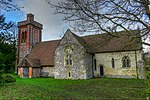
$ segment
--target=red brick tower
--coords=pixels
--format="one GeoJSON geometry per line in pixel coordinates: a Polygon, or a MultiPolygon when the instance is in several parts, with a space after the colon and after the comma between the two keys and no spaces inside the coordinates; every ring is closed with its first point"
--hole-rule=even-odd
{"type": "MultiPolygon", "coordinates": [[[[32,49],[36,43],[37,42],[41,42],[42,36],[42,31],[43,25],[35,21],[34,20],[34,15],[32,14],[27,14],[27,20],[19,22],[18,23],[18,39],[17,54],[17,65],[22,61],[27,54],[29,54],[32,49]]],[[[17,67],[16,70],[17,72],[17,67]]]]}

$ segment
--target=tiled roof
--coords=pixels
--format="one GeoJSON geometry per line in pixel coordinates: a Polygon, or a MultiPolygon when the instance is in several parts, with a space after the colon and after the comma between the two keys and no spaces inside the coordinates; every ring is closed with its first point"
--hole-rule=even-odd
{"type": "Polygon", "coordinates": [[[55,40],[53,41],[49,41],[37,43],[34,48],[33,48],[31,52],[27,57],[29,60],[32,59],[39,59],[40,61],[40,65],[43,66],[54,65],[54,51],[56,48],[60,40],[55,40]]]}
{"type": "Polygon", "coordinates": [[[40,60],[38,59],[27,59],[28,63],[33,67],[40,67],[41,63],[40,65],[40,60]]]}
{"type": "MultiPolygon", "coordinates": [[[[100,52],[98,53],[103,52],[110,52],[125,51],[129,51],[138,50],[142,49],[142,45],[139,43],[141,43],[140,40],[141,42],[140,38],[135,37],[135,35],[133,36],[127,34],[123,32],[120,32],[119,35],[120,35],[119,37],[115,37],[111,36],[108,34],[103,34],[91,35],[82,37],[86,42],[92,51],[93,53],[100,52]]],[[[132,31],[135,32],[137,31],[132,31]]]]}
{"type": "Polygon", "coordinates": [[[79,35],[77,35],[73,33],[72,33],[74,36],[78,41],[86,50],[86,51],[91,53],[92,51],[91,50],[83,38],[78,36],[79,35]]]}
{"type": "MultiPolygon", "coordinates": [[[[129,36],[123,35],[123,31],[120,38],[116,37],[113,37],[107,34],[102,34],[92,35],[80,37],[74,34],[74,35],[80,43],[82,43],[83,46],[87,48],[85,49],[91,49],[89,50],[93,52],[91,53],[113,52],[122,51],[126,51],[141,50],[142,48],[141,44],[140,43],[140,39],[136,38],[132,38],[129,36]]],[[[41,42],[36,44],[27,58],[30,60],[31,59],[39,59],[40,61],[41,66],[55,65],[54,64],[54,52],[58,45],[60,41],[61,40],[55,40],[53,41],[41,42]]]]}

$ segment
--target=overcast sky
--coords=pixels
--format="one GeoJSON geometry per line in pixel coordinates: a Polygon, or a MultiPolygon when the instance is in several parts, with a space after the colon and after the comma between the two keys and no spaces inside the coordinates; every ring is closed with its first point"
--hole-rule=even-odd
{"type": "MultiPolygon", "coordinates": [[[[65,32],[69,27],[69,24],[64,22],[63,20],[62,22],[63,16],[61,15],[55,15],[53,14],[55,9],[51,8],[49,4],[45,1],[47,0],[12,0],[13,2],[16,1],[19,6],[23,7],[25,7],[20,10],[22,11],[18,11],[8,12],[4,14],[6,16],[6,20],[9,21],[19,22],[20,21],[26,20],[26,16],[29,12],[30,13],[34,14],[34,17],[36,21],[41,23],[42,25],[43,23],[42,40],[43,41],[45,41],[58,39],[62,37],[65,32]]],[[[61,0],[50,0],[54,2],[52,3],[56,3],[61,0]]],[[[86,35],[85,33],[84,35],[86,35]]]]}
{"type": "MultiPolygon", "coordinates": [[[[9,12],[5,13],[6,17],[9,22],[9,20],[12,21],[17,21],[15,22],[21,21],[26,19],[26,15],[29,13],[35,14],[34,15],[34,17],[36,21],[41,23],[42,25],[43,23],[42,40],[45,41],[57,39],[63,36],[63,33],[70,27],[68,27],[69,25],[63,21],[62,22],[63,16],[59,14],[60,15],[54,15],[53,12],[54,14],[54,9],[50,7],[50,5],[45,1],[47,0],[16,0],[16,2],[20,5],[18,6],[25,7],[20,10],[22,11],[17,11],[9,12]]],[[[56,3],[60,0],[51,0],[55,3],[56,3]]]]}

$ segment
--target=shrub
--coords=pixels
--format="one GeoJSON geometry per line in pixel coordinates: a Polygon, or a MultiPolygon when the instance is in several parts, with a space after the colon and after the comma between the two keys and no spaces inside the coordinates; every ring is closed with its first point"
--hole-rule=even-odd
{"type": "Polygon", "coordinates": [[[3,76],[5,84],[6,83],[9,83],[17,81],[16,80],[12,75],[8,74],[7,74],[3,76]]]}
{"type": "Polygon", "coordinates": [[[146,100],[149,100],[150,94],[150,80],[147,80],[147,87],[146,92],[148,99],[146,100]]]}
{"type": "Polygon", "coordinates": [[[0,84],[3,84],[4,82],[3,74],[3,70],[0,70],[0,84]]]}
{"type": "Polygon", "coordinates": [[[150,65],[146,66],[146,73],[147,79],[150,79],[150,65]]]}
{"type": "Polygon", "coordinates": [[[8,71],[7,69],[7,73],[14,74],[15,74],[15,70],[12,68],[11,67],[8,71]]]}
{"type": "Polygon", "coordinates": [[[0,73],[0,83],[1,85],[4,81],[4,79],[2,73],[0,73]]]}
{"type": "Polygon", "coordinates": [[[146,65],[150,65],[150,58],[145,58],[145,63],[146,65]]]}

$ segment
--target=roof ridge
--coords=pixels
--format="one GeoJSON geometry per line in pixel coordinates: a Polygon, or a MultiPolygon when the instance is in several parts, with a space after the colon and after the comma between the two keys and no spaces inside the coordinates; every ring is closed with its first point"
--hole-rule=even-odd
{"type": "Polygon", "coordinates": [[[89,47],[84,39],[84,38],[81,37],[77,35],[72,32],[72,33],[78,41],[86,50],[86,51],[91,52],[90,48],[89,47]]]}
{"type": "MultiPolygon", "coordinates": [[[[71,33],[77,37],[78,37],[84,40],[84,37],[95,36],[100,35],[104,35],[108,33],[103,33],[95,34],[91,34],[83,36],[80,36],[70,31],[71,33]]],[[[40,43],[51,42],[60,41],[62,38],[61,39],[51,40],[44,41],[40,42],[37,43],[40,43]]],[[[117,33],[124,32],[126,31],[121,30],[123,31],[114,32],[117,33]]],[[[136,30],[128,30],[131,31],[138,31],[136,30]]]]}
{"type": "MultiPolygon", "coordinates": [[[[96,34],[91,34],[83,36],[79,36],[82,37],[86,37],[91,36],[102,35],[109,34],[107,33],[100,33],[96,34]]],[[[120,33],[125,32],[127,31],[122,30],[121,31],[113,32],[116,33],[120,33]]],[[[137,30],[129,30],[129,32],[133,32],[131,31],[135,32],[139,30],[137,30]]],[[[123,33],[123,34],[124,34],[125,33],[123,33]]]]}
{"type": "Polygon", "coordinates": [[[51,40],[39,42],[40,43],[51,42],[60,41],[62,39],[57,39],[55,40],[51,40]]]}

